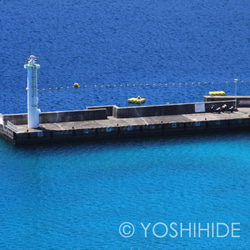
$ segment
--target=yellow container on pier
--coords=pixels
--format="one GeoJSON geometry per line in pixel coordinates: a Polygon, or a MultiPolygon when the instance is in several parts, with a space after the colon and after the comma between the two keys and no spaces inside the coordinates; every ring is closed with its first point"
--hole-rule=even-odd
{"type": "Polygon", "coordinates": [[[223,91],[210,91],[209,94],[209,96],[225,96],[225,92],[223,91]]]}

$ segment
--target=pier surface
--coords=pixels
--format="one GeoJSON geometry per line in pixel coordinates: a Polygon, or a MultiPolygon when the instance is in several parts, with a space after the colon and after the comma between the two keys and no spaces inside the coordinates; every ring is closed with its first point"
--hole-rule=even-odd
{"type": "MultiPolygon", "coordinates": [[[[246,106],[238,107],[237,111],[231,112],[228,111],[219,113],[211,112],[211,107],[215,102],[206,102],[202,103],[180,104],[170,105],[148,106],[130,107],[120,108],[116,106],[90,107],[85,110],[76,111],[54,112],[41,113],[39,127],[35,129],[29,129],[27,125],[27,114],[3,115],[0,120],[0,134],[11,141],[15,144],[34,144],[67,141],[84,141],[114,138],[131,137],[140,137],[156,135],[165,136],[179,134],[201,133],[221,131],[246,130],[250,130],[250,107],[246,106]]],[[[220,105],[226,103],[233,106],[234,100],[228,101],[220,101],[215,104],[220,105]]]]}
{"type": "Polygon", "coordinates": [[[201,122],[208,121],[206,122],[229,120],[248,119],[250,114],[250,108],[239,108],[237,112],[226,112],[218,114],[219,113],[200,113],[177,115],[153,116],[146,117],[124,118],[116,118],[112,116],[108,116],[107,119],[99,120],[82,121],[50,123],[44,123],[40,124],[38,129],[29,129],[27,127],[27,125],[17,125],[17,133],[26,133],[27,131],[32,132],[38,132],[42,130],[53,131],[65,131],[75,129],[75,130],[90,129],[110,128],[119,127],[140,126],[159,125],[163,124],[182,123],[186,123],[201,122]]]}

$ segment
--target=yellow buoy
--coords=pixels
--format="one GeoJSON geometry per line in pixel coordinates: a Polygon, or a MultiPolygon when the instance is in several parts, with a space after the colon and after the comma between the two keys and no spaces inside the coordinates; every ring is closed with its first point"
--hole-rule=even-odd
{"type": "Polygon", "coordinates": [[[78,83],[74,83],[74,88],[78,88],[79,86],[79,84],[78,83]]]}
{"type": "Polygon", "coordinates": [[[130,98],[126,101],[128,101],[128,103],[132,103],[141,104],[145,102],[147,100],[145,98],[141,98],[139,95],[137,98],[133,97],[134,98],[130,98]]]}

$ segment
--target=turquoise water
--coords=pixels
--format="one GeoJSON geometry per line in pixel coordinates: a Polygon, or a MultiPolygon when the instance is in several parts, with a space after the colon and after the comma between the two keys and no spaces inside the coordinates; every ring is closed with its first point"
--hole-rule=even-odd
{"type": "Polygon", "coordinates": [[[1,140],[0,191],[0,216],[1,220],[0,237],[0,248],[5,249],[191,249],[248,249],[250,241],[249,195],[250,183],[249,158],[250,138],[249,134],[223,135],[141,140],[87,144],[17,148],[1,140]],[[165,235],[164,226],[158,226],[153,234],[152,227],[159,222],[169,225],[173,222],[178,224],[183,223],[183,228],[188,228],[189,223],[203,223],[203,229],[209,223],[224,223],[228,225],[232,223],[241,223],[237,227],[241,231],[234,231],[239,238],[229,236],[222,238],[212,237],[203,232],[200,238],[183,231],[183,237],[170,238],[169,234],[162,238],[155,237],[165,235]],[[135,234],[130,238],[123,238],[119,232],[119,226],[124,222],[131,222],[135,228],[135,234]],[[141,223],[145,225],[151,224],[146,238],[141,223]]]}
{"type": "MultiPolygon", "coordinates": [[[[250,249],[250,208],[249,133],[235,134],[138,140],[128,140],[85,144],[71,144],[25,147],[15,147],[0,138],[0,249],[205,249],[250,249]],[[202,228],[223,225],[219,237],[209,229],[209,239],[205,230],[201,232],[201,237],[197,237],[199,222],[202,228]],[[180,225],[187,229],[191,222],[192,234],[184,230],[181,238],[180,225]],[[231,230],[231,224],[236,222],[233,237],[231,230]],[[227,230],[225,225],[230,226],[230,233],[226,236],[227,230]],[[170,237],[176,234],[172,227],[178,231],[177,237],[170,237]]],[[[199,102],[209,91],[224,90],[227,95],[235,95],[234,78],[239,79],[236,92],[240,95],[249,95],[250,15],[250,0],[191,1],[181,0],[136,0],[132,1],[116,0],[91,1],[81,0],[38,0],[34,1],[0,0],[0,113],[26,113],[26,71],[23,67],[24,58],[32,54],[40,57],[41,68],[38,72],[39,108],[43,111],[74,110],[83,109],[87,106],[110,105],[127,106],[127,98],[139,95],[146,98],[146,105],[174,103],[199,102]],[[71,88],[76,81],[82,87],[78,89],[71,88]]]]}

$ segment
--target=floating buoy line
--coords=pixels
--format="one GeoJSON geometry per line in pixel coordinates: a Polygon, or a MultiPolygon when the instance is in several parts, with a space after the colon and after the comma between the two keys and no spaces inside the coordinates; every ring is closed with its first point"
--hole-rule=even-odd
{"type": "MultiPolygon", "coordinates": [[[[73,85],[69,86],[63,86],[51,88],[46,88],[38,89],[38,91],[45,91],[62,90],[66,90],[84,88],[111,88],[128,87],[132,88],[137,87],[161,87],[180,86],[178,87],[185,86],[199,86],[206,85],[223,84],[223,83],[219,83],[211,82],[210,83],[206,82],[196,82],[187,83],[189,82],[180,83],[182,82],[178,83],[172,82],[174,83],[155,83],[149,84],[151,83],[139,84],[113,84],[103,85],[105,84],[97,85],[98,84],[93,85],[89,85],[85,84],[81,85],[78,83],[74,83],[73,85]]],[[[250,79],[249,81],[238,81],[237,84],[242,83],[250,83],[250,79]]],[[[224,84],[236,84],[233,82],[229,82],[227,80],[224,84]]],[[[26,91],[28,90],[26,87],[26,91]]]]}

